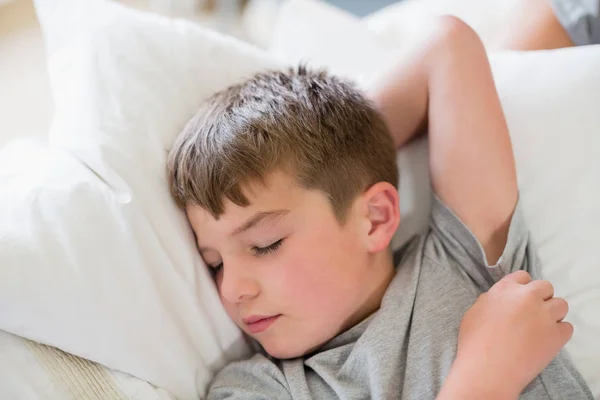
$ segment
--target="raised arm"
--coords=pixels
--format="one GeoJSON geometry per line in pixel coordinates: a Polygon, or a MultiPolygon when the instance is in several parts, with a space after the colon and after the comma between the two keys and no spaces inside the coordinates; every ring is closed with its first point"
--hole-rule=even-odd
{"type": "Polygon", "coordinates": [[[489,265],[497,262],[505,245],[510,221],[518,196],[514,160],[507,126],[493,80],[485,50],[477,34],[463,22],[453,17],[440,17],[432,23],[433,28],[425,35],[423,41],[402,57],[397,65],[383,77],[372,93],[372,98],[383,114],[397,145],[401,146],[426,126],[429,136],[430,170],[433,189],[445,204],[450,207],[475,235],[483,246],[489,265]]]}

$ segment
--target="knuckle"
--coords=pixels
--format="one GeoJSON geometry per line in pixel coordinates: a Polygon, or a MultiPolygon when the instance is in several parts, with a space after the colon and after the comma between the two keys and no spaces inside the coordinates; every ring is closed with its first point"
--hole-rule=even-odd
{"type": "Polygon", "coordinates": [[[567,338],[568,341],[571,337],[572,337],[574,332],[574,328],[572,324],[568,322],[562,322],[563,329],[567,338]]]}
{"type": "Polygon", "coordinates": [[[519,279],[520,280],[527,281],[531,281],[531,276],[528,272],[523,270],[520,270],[513,273],[515,277],[519,279]]]}
{"type": "Polygon", "coordinates": [[[516,274],[518,274],[524,277],[531,278],[530,274],[527,271],[521,270],[517,271],[516,274]]]}
{"type": "Polygon", "coordinates": [[[523,296],[525,300],[530,301],[535,301],[539,299],[540,297],[533,287],[527,286],[526,286],[523,292],[523,296]]]}
{"type": "Polygon", "coordinates": [[[553,287],[552,283],[547,280],[542,280],[540,281],[541,283],[544,287],[553,289],[553,287]]]}
{"type": "Polygon", "coordinates": [[[557,298],[559,305],[564,312],[567,313],[569,309],[569,305],[567,301],[566,300],[562,298],[557,298]]]}

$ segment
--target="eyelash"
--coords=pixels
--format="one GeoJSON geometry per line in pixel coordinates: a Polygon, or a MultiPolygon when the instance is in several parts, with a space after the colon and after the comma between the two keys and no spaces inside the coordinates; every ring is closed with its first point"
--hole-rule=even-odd
{"type": "Polygon", "coordinates": [[[256,246],[252,247],[252,250],[256,256],[260,257],[271,253],[275,251],[280,247],[283,242],[284,239],[281,239],[277,241],[268,246],[261,248],[256,246]]]}
{"type": "MultiPolygon", "coordinates": [[[[276,251],[283,243],[284,239],[281,239],[268,246],[264,247],[260,247],[252,246],[252,250],[255,256],[259,257],[264,256],[271,253],[276,251]]],[[[220,263],[215,266],[211,266],[210,270],[215,276],[222,268],[224,263],[220,263]]]]}

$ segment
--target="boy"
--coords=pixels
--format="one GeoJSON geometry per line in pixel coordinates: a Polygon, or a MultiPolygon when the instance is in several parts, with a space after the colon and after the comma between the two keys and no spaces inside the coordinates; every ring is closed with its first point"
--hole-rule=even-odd
{"type": "Polygon", "coordinates": [[[539,273],[539,264],[521,215],[510,139],[483,46],[474,32],[458,19],[443,17],[423,42],[393,70],[382,88],[373,92],[373,104],[345,82],[323,73],[312,73],[303,68],[290,72],[266,72],[214,96],[187,126],[169,156],[170,188],[178,204],[185,208],[203,258],[212,269],[224,308],[241,329],[259,343],[264,351],[248,360],[228,365],[211,384],[208,399],[345,399],[512,398],[541,399],[548,398],[593,399],[589,390],[564,353],[557,354],[572,334],[572,325],[562,321],[568,311],[565,300],[554,298],[550,283],[530,280],[539,273]],[[430,147],[430,170],[435,196],[429,232],[408,244],[395,264],[388,246],[399,222],[395,147],[405,143],[427,124],[430,147]]]}

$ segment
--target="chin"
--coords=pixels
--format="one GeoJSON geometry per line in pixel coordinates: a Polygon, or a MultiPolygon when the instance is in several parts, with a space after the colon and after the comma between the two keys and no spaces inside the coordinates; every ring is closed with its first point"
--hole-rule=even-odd
{"type": "Polygon", "coordinates": [[[310,352],[313,348],[305,346],[299,346],[298,344],[292,345],[283,341],[264,341],[260,343],[264,350],[272,357],[279,359],[289,359],[301,357],[310,352]]]}

